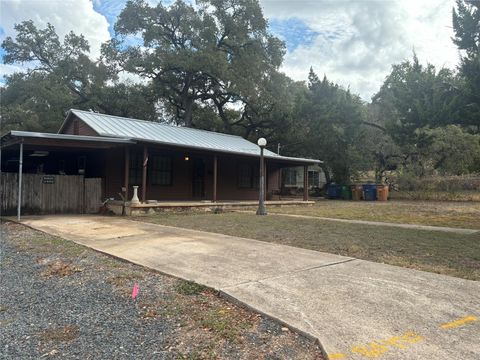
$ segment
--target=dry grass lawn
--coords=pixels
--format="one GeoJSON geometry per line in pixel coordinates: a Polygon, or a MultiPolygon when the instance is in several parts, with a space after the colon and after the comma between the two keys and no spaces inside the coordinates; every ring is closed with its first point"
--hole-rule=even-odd
{"type": "MultiPolygon", "coordinates": [[[[224,213],[220,214],[166,214],[138,217],[137,220],[249,238],[348,256],[373,261],[476,280],[480,280],[480,232],[472,235],[465,235],[432,231],[342,223],[313,219],[307,219],[284,216],[258,216],[248,213],[224,213]]],[[[300,211],[309,208],[296,208],[300,211]]]]}
{"type": "Polygon", "coordinates": [[[274,213],[292,214],[336,218],[374,221],[439,226],[480,229],[480,202],[451,202],[421,201],[405,201],[401,200],[384,202],[368,202],[364,201],[356,202],[352,201],[330,200],[323,200],[317,202],[314,206],[308,207],[303,207],[287,206],[279,208],[269,208],[269,212],[274,213]]]}

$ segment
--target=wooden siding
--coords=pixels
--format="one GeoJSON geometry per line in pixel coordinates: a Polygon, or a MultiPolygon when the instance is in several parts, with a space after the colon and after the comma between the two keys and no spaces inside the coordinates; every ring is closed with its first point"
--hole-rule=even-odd
{"type": "MultiPolygon", "coordinates": [[[[194,159],[202,159],[205,165],[204,194],[203,199],[210,201],[213,197],[213,155],[175,151],[151,147],[149,151],[149,160],[155,155],[170,156],[172,160],[172,185],[153,185],[147,170],[147,190],[146,194],[147,200],[172,201],[184,201],[193,199],[193,167],[194,159]],[[189,160],[184,160],[187,155],[189,160]]],[[[258,189],[254,188],[250,189],[240,188],[238,184],[238,164],[247,163],[258,167],[258,159],[230,156],[217,155],[218,159],[217,190],[217,200],[258,200],[258,189]]],[[[120,199],[119,193],[124,185],[124,170],[125,159],[124,151],[114,150],[106,150],[105,155],[104,169],[105,187],[105,197],[120,199]]],[[[277,164],[267,162],[267,194],[279,189],[278,182],[279,168],[277,164]]],[[[141,181],[137,184],[129,183],[129,199],[133,193],[133,185],[139,185],[139,197],[142,193],[141,181]]],[[[134,157],[137,150],[141,156],[141,148],[132,147],[130,151],[130,157],[134,157]]],[[[149,161],[149,166],[153,163],[149,161]]]]}
{"type": "Polygon", "coordinates": [[[63,134],[77,135],[92,136],[98,136],[98,134],[89,126],[84,122],[76,117],[77,116],[72,116],[72,117],[65,126],[62,132],[63,134]],[[76,121],[78,125],[78,133],[76,134],[75,131],[76,130],[74,124],[76,121]]]}
{"type": "MultiPolygon", "coordinates": [[[[55,183],[44,183],[43,179],[46,175],[33,174],[22,174],[22,214],[40,214],[83,213],[87,210],[93,212],[98,212],[99,205],[98,198],[101,198],[101,179],[86,179],[88,182],[88,208],[85,210],[85,197],[84,177],[80,175],[47,175],[55,183]]],[[[18,186],[18,173],[1,173],[0,178],[0,195],[1,213],[4,215],[12,215],[16,214],[17,208],[18,186]]]]}

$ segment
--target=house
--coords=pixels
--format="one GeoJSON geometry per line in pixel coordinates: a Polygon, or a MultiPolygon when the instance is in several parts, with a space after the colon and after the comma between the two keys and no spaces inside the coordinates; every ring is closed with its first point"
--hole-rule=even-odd
{"type": "MultiPolygon", "coordinates": [[[[304,169],[300,166],[295,167],[282,168],[282,189],[292,192],[296,191],[303,188],[304,184],[304,169]]],[[[323,170],[319,164],[308,165],[308,184],[309,190],[317,189],[322,188],[326,183],[326,179],[325,174],[323,170]]]]}
{"type": "MultiPolygon", "coordinates": [[[[11,131],[1,137],[3,186],[0,194],[4,213],[12,212],[12,208],[18,207],[18,193],[23,189],[21,206],[26,213],[77,212],[86,212],[98,210],[98,201],[108,198],[124,201],[131,199],[134,185],[138,187],[141,204],[170,201],[207,201],[215,203],[222,201],[243,200],[257,200],[259,196],[259,162],[260,150],[257,145],[237,136],[91,112],[71,109],[57,134],[16,131],[11,131]],[[54,192],[53,199],[40,199],[54,192]],[[75,186],[75,181],[82,183],[75,186]],[[63,205],[62,201],[71,205],[63,205]]],[[[266,190],[267,198],[280,189],[282,168],[302,166],[306,170],[309,165],[320,163],[318,160],[280,156],[265,149],[266,190]]],[[[308,194],[304,193],[304,200],[308,200],[308,194]]]]}

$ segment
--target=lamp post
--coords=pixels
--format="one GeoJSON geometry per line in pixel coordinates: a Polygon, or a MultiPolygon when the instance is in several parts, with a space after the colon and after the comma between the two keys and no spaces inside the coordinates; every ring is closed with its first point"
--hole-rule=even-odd
{"type": "Polygon", "coordinates": [[[256,214],[259,215],[267,215],[267,211],[266,210],[264,201],[265,199],[265,185],[264,162],[264,149],[267,143],[266,139],[264,138],[259,138],[257,142],[257,143],[260,148],[260,173],[259,196],[259,205],[256,214]]]}

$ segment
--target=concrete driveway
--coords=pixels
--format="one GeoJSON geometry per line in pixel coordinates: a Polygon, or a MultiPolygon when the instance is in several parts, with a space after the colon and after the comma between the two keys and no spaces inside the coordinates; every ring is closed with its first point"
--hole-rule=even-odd
{"type": "Polygon", "coordinates": [[[318,339],[331,359],[456,359],[469,360],[480,359],[480,282],[471,281],[308,250],[247,239],[127,220],[116,217],[78,216],[25,217],[23,223],[36,229],[74,241],[100,251],[182,278],[210,286],[252,307],[318,339]]]}

